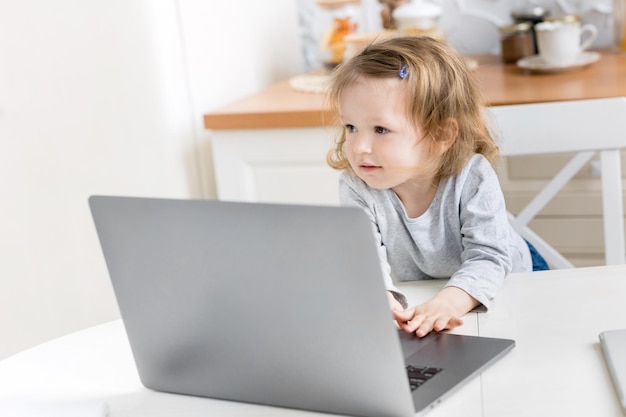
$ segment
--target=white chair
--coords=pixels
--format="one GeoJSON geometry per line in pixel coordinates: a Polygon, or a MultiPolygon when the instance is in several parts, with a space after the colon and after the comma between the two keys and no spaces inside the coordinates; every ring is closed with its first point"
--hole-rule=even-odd
{"type": "Polygon", "coordinates": [[[509,215],[511,223],[518,232],[536,247],[553,268],[572,268],[573,264],[528,227],[529,223],[576,173],[599,151],[600,157],[605,253],[606,265],[625,263],[624,213],[620,150],[626,148],[626,98],[613,98],[499,106],[490,107],[488,111],[494,116],[495,135],[499,138],[502,156],[532,155],[575,152],[575,156],[560,170],[517,216],[509,215]]]}

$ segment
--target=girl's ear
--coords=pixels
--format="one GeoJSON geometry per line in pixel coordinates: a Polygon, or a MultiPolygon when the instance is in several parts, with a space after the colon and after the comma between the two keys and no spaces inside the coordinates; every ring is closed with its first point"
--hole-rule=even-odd
{"type": "Polygon", "coordinates": [[[437,144],[438,148],[439,155],[444,154],[450,147],[454,142],[458,135],[459,130],[458,123],[455,119],[451,118],[447,118],[441,125],[438,130],[437,144]]]}

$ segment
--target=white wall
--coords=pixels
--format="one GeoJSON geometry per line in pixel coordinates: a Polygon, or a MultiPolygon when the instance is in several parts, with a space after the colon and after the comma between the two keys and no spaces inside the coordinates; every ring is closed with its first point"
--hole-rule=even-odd
{"type": "Polygon", "coordinates": [[[215,188],[211,161],[210,138],[211,132],[204,129],[202,115],[235,100],[257,92],[265,87],[303,71],[299,33],[297,0],[246,0],[223,2],[215,0],[179,0],[181,29],[189,78],[189,87],[194,116],[193,121],[197,139],[197,149],[201,164],[200,168],[204,196],[215,196],[215,188]]]}
{"type": "Polygon", "coordinates": [[[280,0],[221,2],[213,0],[0,0],[0,358],[38,343],[101,322],[119,317],[86,201],[92,193],[168,197],[211,197],[215,194],[210,166],[209,132],[202,128],[202,114],[226,103],[300,71],[300,51],[297,43],[295,2],[280,0]]]}

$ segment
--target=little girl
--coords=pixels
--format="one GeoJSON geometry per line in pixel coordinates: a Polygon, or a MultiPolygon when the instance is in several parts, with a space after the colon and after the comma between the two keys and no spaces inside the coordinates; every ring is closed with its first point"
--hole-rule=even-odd
{"type": "Polygon", "coordinates": [[[380,245],[379,254],[394,318],[402,329],[421,338],[430,332],[453,328],[462,324],[461,316],[481,304],[487,308],[510,272],[532,271],[533,265],[530,246],[508,223],[504,199],[493,165],[498,151],[484,118],[484,108],[480,92],[462,57],[444,42],[428,37],[399,37],[370,45],[364,51],[336,68],[331,80],[329,97],[331,105],[343,127],[334,148],[328,154],[328,165],[340,171],[339,192],[341,205],[358,205],[367,212],[380,245]],[[421,280],[448,277],[447,285],[428,302],[408,309],[405,297],[394,286],[393,281],[421,280]]]}

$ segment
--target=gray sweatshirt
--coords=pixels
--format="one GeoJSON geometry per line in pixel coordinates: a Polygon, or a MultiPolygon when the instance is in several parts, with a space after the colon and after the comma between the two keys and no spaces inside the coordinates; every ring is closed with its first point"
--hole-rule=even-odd
{"type": "Polygon", "coordinates": [[[365,210],[371,221],[379,245],[379,255],[386,288],[394,293],[401,303],[406,307],[406,298],[394,287],[394,282],[440,278],[450,279],[446,285],[462,289],[488,308],[490,300],[496,296],[508,272],[532,271],[532,261],[528,246],[522,237],[510,226],[507,217],[504,199],[497,176],[489,162],[480,154],[471,158],[462,171],[456,176],[441,180],[433,200],[426,212],[416,218],[408,217],[400,200],[391,189],[378,190],[369,187],[351,171],[344,171],[339,178],[339,196],[341,205],[359,206],[365,210]]]}

